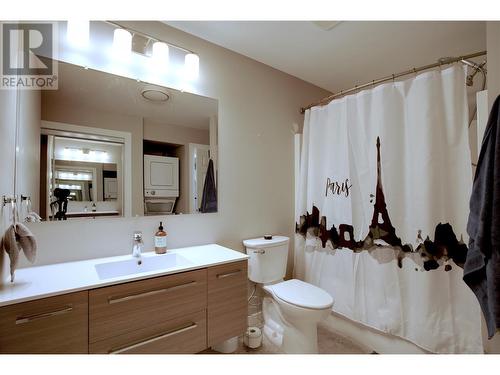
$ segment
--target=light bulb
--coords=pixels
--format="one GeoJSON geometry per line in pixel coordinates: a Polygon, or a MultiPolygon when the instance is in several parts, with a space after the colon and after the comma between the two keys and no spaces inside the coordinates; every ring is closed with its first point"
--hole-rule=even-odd
{"type": "Polygon", "coordinates": [[[76,47],[83,48],[88,46],[89,42],[89,21],[75,20],[69,20],[67,23],[67,39],[70,44],[76,47]]]}
{"type": "Polygon", "coordinates": [[[70,158],[72,155],[70,148],[66,147],[63,150],[63,156],[66,160],[70,158]]]}
{"type": "Polygon", "coordinates": [[[101,152],[100,157],[100,161],[104,162],[108,160],[108,153],[106,151],[102,151],[104,152],[101,152]]]}
{"type": "Polygon", "coordinates": [[[168,66],[169,60],[169,48],[167,44],[163,42],[154,42],[152,48],[152,59],[155,65],[159,67],[164,66],[168,66]]]}
{"type": "Polygon", "coordinates": [[[78,160],[82,158],[83,152],[81,149],[75,148],[69,148],[70,152],[70,160],[78,160]]]}
{"type": "Polygon", "coordinates": [[[116,57],[121,57],[129,55],[131,53],[132,41],[132,35],[128,30],[118,28],[114,30],[113,46],[113,50],[116,57]]]}
{"type": "Polygon", "coordinates": [[[188,53],[185,57],[185,61],[184,68],[185,78],[188,80],[194,80],[198,78],[199,74],[199,56],[193,53],[188,53]]]}

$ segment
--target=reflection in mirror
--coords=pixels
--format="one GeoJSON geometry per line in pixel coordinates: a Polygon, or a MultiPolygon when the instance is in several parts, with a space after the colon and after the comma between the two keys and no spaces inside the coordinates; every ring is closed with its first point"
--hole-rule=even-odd
{"type": "Polygon", "coordinates": [[[46,174],[42,171],[40,180],[41,196],[46,196],[47,200],[40,206],[40,216],[46,220],[67,220],[68,218],[106,216],[118,216],[122,214],[122,144],[116,143],[50,135],[51,129],[42,129],[41,142],[41,166],[47,166],[46,174]]]}
{"type": "Polygon", "coordinates": [[[21,97],[20,110],[22,116],[18,118],[18,147],[21,155],[16,170],[16,193],[31,197],[31,209],[47,221],[54,221],[101,217],[184,214],[216,212],[218,203],[217,188],[218,175],[217,150],[217,127],[218,105],[216,100],[62,62],[58,62],[58,90],[25,91],[21,97]]]}

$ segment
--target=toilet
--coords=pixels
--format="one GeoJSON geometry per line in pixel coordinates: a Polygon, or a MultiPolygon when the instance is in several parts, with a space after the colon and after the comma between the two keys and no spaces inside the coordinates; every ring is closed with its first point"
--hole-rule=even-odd
{"type": "Polygon", "coordinates": [[[286,270],[289,242],[289,238],[282,236],[266,236],[242,241],[249,256],[248,271],[248,276],[251,281],[261,285],[266,294],[263,300],[262,308],[264,323],[264,335],[269,341],[280,348],[284,353],[301,354],[318,353],[317,334],[317,324],[330,314],[333,303],[332,297],[324,290],[311,284],[295,279],[284,281],[286,270]]]}

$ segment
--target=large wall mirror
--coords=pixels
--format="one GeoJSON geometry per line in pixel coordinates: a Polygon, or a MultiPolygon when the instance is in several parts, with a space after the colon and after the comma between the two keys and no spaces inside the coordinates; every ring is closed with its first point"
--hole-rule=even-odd
{"type": "Polygon", "coordinates": [[[19,90],[18,132],[17,136],[18,158],[16,168],[16,194],[22,198],[21,216],[32,212],[38,214],[44,222],[104,217],[206,213],[217,211],[217,148],[218,101],[214,99],[200,96],[58,61],[58,90],[19,90]]]}

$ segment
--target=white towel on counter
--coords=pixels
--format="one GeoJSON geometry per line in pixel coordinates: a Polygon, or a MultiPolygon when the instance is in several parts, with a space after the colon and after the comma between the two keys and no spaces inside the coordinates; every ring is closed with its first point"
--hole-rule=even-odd
{"type": "Polygon", "coordinates": [[[30,263],[35,262],[37,248],[36,239],[30,230],[22,223],[17,223],[10,226],[5,232],[0,242],[0,252],[2,249],[9,255],[10,263],[10,268],[11,282],[13,282],[16,268],[18,264],[20,251],[22,251],[30,263]]]}

